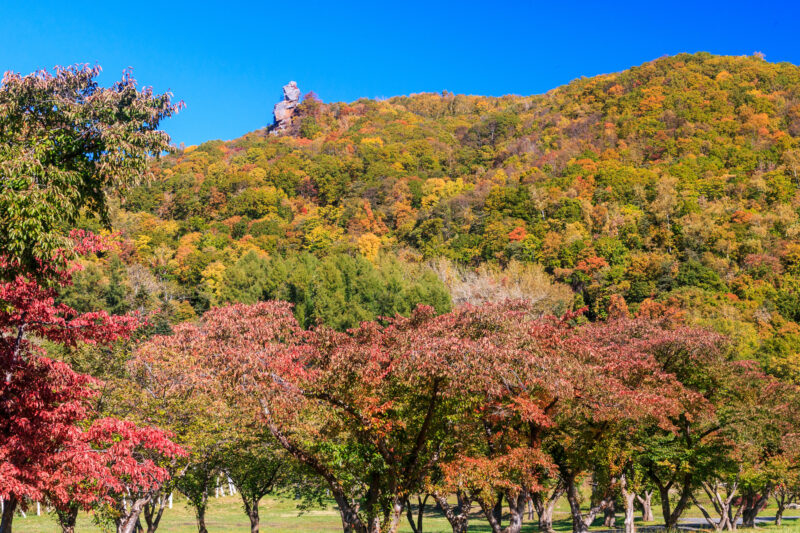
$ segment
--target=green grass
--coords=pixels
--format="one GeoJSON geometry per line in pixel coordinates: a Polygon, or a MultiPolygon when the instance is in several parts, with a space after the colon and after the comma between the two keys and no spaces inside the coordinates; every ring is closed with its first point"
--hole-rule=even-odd
{"type": "MultiPolygon", "coordinates": [[[[296,502],[289,499],[265,498],[260,505],[261,532],[278,533],[288,532],[303,533],[332,532],[341,531],[341,524],[338,513],[332,504],[324,509],[317,509],[300,514],[296,507],[296,502]]],[[[211,499],[206,520],[210,533],[249,533],[249,522],[242,509],[241,501],[237,495],[211,499]]],[[[182,499],[175,498],[173,509],[166,509],[158,531],[165,533],[193,533],[197,531],[193,512],[182,499]]],[[[25,519],[18,515],[14,521],[14,531],[18,533],[60,533],[60,529],[53,517],[47,515],[37,516],[29,514],[25,519]]],[[[442,514],[436,511],[434,505],[428,505],[424,521],[424,532],[429,533],[451,533],[451,528],[442,514]]],[[[571,524],[566,501],[562,499],[556,509],[554,526],[557,531],[571,532],[571,524]]],[[[781,527],[770,525],[759,528],[770,533],[800,533],[800,520],[789,520],[781,527]]],[[[492,531],[475,507],[469,531],[483,533],[492,531]]],[[[89,515],[80,515],[76,532],[101,532],[100,528],[94,526],[89,515]]],[[[537,530],[534,521],[525,523],[523,532],[532,532],[537,530]]],[[[404,517],[401,532],[408,533],[412,532],[404,517]]],[[[767,508],[762,516],[774,516],[774,508],[767,508]]],[[[593,529],[602,529],[602,521],[598,518],[593,529]]],[[[690,517],[699,517],[695,509],[686,514],[690,517]]],[[[622,527],[622,515],[618,512],[618,527],[622,527]]]]}

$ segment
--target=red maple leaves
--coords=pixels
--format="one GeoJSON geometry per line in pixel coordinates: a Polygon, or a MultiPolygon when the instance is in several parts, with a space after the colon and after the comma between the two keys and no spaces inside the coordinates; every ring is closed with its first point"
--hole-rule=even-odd
{"type": "MultiPolygon", "coordinates": [[[[168,478],[167,471],[157,463],[164,458],[174,458],[183,454],[181,448],[170,442],[167,434],[157,429],[138,427],[132,423],[110,418],[96,419],[90,401],[97,396],[98,379],[75,372],[65,363],[48,358],[40,345],[42,340],[71,345],[79,343],[109,343],[128,336],[143,323],[138,316],[112,316],[105,312],[80,313],[56,300],[56,287],[70,282],[70,268],[53,269],[49,288],[21,275],[0,285],[0,369],[3,379],[0,383],[0,496],[12,507],[25,499],[46,500],[57,508],[77,503],[84,508],[130,489],[151,490],[168,478]]],[[[86,233],[73,233],[78,254],[97,251],[104,246],[103,240],[86,233]]]]}

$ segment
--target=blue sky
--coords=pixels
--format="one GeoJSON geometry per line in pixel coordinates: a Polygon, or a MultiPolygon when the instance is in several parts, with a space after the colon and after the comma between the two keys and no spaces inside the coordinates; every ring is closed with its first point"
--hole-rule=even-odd
{"type": "Polygon", "coordinates": [[[141,83],[172,92],[188,106],[163,125],[177,143],[196,144],[209,139],[231,139],[270,123],[273,104],[280,98],[280,86],[295,79],[304,93],[313,89],[325,102],[433,91],[491,95],[541,93],[578,77],[618,71],[667,54],[702,51],[740,56],[763,51],[768,61],[800,63],[800,41],[795,37],[800,8],[796,2],[644,2],[501,2],[443,2],[429,1],[379,2],[164,2],[0,1],[0,69],[26,73],[36,69],[82,62],[102,65],[102,83],[111,84],[128,65],[141,83]]]}

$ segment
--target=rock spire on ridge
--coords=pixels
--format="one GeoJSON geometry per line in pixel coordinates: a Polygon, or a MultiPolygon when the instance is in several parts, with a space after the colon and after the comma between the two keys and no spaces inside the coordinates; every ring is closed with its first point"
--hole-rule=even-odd
{"type": "Polygon", "coordinates": [[[291,81],[283,87],[283,100],[277,103],[274,107],[274,121],[269,130],[271,134],[278,134],[284,132],[290,125],[297,106],[300,99],[300,90],[295,81],[291,81]]]}

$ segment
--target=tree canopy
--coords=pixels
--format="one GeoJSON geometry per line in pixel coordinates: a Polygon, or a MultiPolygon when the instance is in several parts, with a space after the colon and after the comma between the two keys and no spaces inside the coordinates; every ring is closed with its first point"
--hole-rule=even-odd
{"type": "Polygon", "coordinates": [[[125,72],[121,80],[108,88],[100,87],[95,79],[101,69],[84,65],[41,71],[28,75],[6,72],[0,84],[0,173],[3,183],[0,193],[0,254],[13,263],[11,273],[6,266],[4,273],[13,275],[18,268],[33,273],[45,262],[52,260],[54,252],[68,244],[63,238],[64,231],[71,229],[82,214],[99,216],[104,224],[109,225],[107,194],[140,182],[148,172],[149,157],[169,150],[169,137],[157,128],[161,120],[172,115],[180,106],[172,104],[170,94],[154,94],[150,88],[139,89],[130,72],[125,72]]]}

